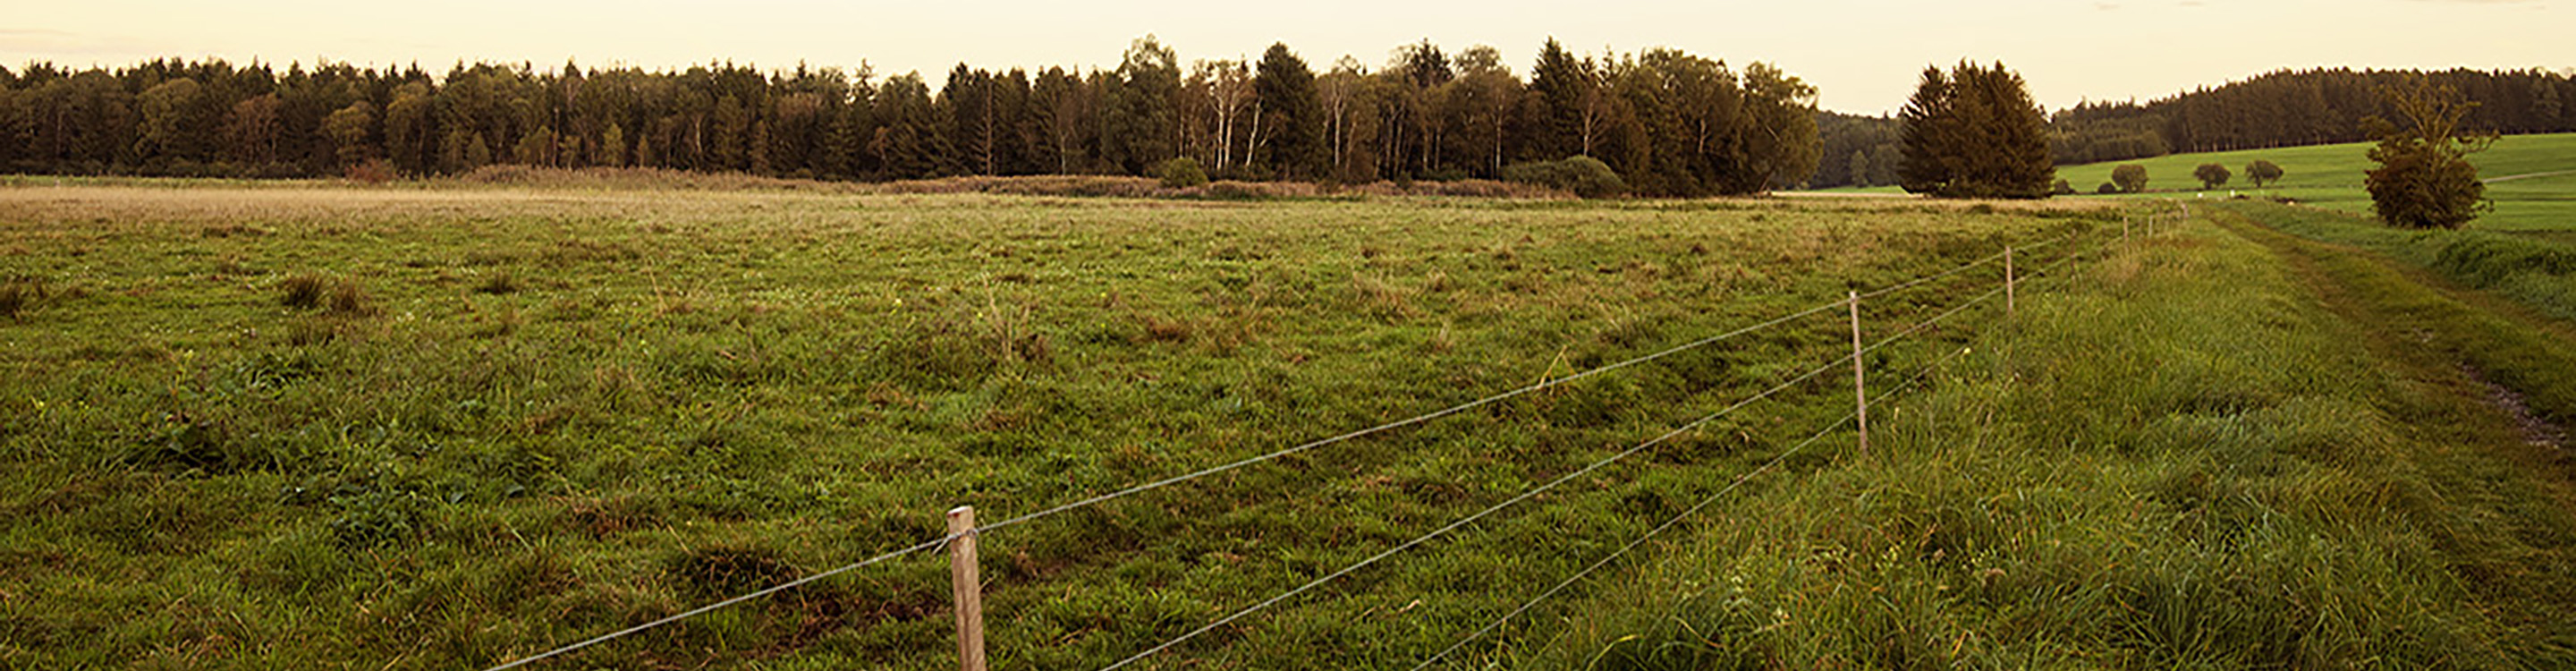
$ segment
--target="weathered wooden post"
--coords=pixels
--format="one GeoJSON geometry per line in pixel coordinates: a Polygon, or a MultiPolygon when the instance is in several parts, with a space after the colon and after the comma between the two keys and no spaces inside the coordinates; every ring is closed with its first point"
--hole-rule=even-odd
{"type": "Polygon", "coordinates": [[[952,538],[949,544],[951,563],[953,601],[957,624],[957,642],[960,654],[961,671],[986,671],[980,597],[980,581],[977,560],[977,537],[975,533],[974,511],[971,506],[962,506],[947,512],[947,529],[952,538]]]}
{"type": "Polygon", "coordinates": [[[2004,262],[2005,282],[2004,287],[2007,299],[2007,316],[2012,316],[2016,310],[2016,298],[2013,248],[2008,245],[2004,251],[2004,262]]]}
{"type": "Polygon", "coordinates": [[[1863,354],[1859,315],[1859,297],[1856,291],[1851,291],[1849,296],[1853,351],[1852,355],[1855,384],[1855,397],[1859,452],[1865,456],[1868,452],[1868,435],[1867,406],[1863,354]]]}

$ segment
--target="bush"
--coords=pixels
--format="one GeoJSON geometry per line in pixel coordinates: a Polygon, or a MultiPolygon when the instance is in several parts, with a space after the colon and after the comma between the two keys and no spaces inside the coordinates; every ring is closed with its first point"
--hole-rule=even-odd
{"type": "Polygon", "coordinates": [[[2233,177],[2231,172],[2225,165],[2214,163],[2197,165],[2193,174],[2195,179],[2201,180],[2204,190],[2213,189],[2224,185],[2233,177]]]}
{"type": "Polygon", "coordinates": [[[2258,159],[2247,165],[2244,172],[2256,188],[2260,188],[2271,182],[2279,181],[2286,174],[2283,168],[2270,161],[2258,159]]]}
{"type": "Polygon", "coordinates": [[[2107,195],[2120,193],[2121,190],[2119,186],[2110,182],[2104,182],[2097,187],[2096,193],[2107,195]]]}
{"type": "Polygon", "coordinates": [[[377,158],[349,166],[344,174],[347,179],[366,184],[382,184],[393,180],[397,174],[393,166],[388,160],[377,158]]]}
{"type": "Polygon", "coordinates": [[[1519,163],[1506,167],[1503,174],[1505,181],[1545,186],[1570,192],[1582,198],[1597,198],[1615,196],[1625,192],[1628,188],[1618,174],[1603,162],[1589,156],[1577,156],[1555,161],[1519,163]]]}
{"type": "Polygon", "coordinates": [[[2112,181],[2123,191],[2130,193],[2138,193],[2144,191],[2149,181],[2147,170],[2142,164],[2124,164],[2115,167],[2112,176],[2112,181]]]}
{"type": "Polygon", "coordinates": [[[1206,172],[1194,159],[1183,157],[1164,161],[1156,171],[1164,188],[1188,188],[1206,185],[1210,180],[1206,172]]]}
{"type": "Polygon", "coordinates": [[[2067,179],[2059,179],[2054,182],[2052,192],[2056,195],[2072,195],[2078,193],[2067,179]]]}

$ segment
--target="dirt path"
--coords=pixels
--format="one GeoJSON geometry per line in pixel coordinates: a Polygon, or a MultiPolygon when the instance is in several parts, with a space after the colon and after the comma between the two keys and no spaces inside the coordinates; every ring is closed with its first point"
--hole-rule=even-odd
{"type": "Polygon", "coordinates": [[[2492,410],[2490,420],[2504,426],[2532,451],[2518,455],[2523,461],[2543,463],[2576,482],[2576,457],[2565,449],[2566,427],[2576,415],[2576,350],[2563,345],[2576,340],[2576,334],[2503,300],[2450,285],[2446,280],[2361,249],[2304,239],[2274,230],[2235,212],[2220,211],[2209,214],[2222,228],[2266,246],[2283,259],[2324,304],[2369,338],[2372,352],[2404,366],[2415,379],[2449,389],[2460,398],[2474,399],[2492,410]]]}
{"type": "Polygon", "coordinates": [[[2557,171],[2514,175],[2491,178],[2482,181],[2489,184],[2535,178],[2549,177],[2572,174],[2576,174],[2576,170],[2563,170],[2557,171]]]}

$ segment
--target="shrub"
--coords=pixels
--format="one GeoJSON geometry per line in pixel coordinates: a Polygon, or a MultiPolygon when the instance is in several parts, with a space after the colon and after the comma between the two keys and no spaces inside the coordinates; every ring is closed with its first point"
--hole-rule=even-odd
{"type": "Polygon", "coordinates": [[[2203,185],[2203,190],[2213,189],[2224,185],[2232,178],[2232,173],[2225,165],[2214,163],[2208,163],[2197,166],[2194,171],[2194,178],[2200,180],[2203,185]]]}
{"type": "Polygon", "coordinates": [[[2119,186],[2110,182],[2104,182],[2097,187],[2096,194],[2116,194],[2122,192],[2119,186]]]}
{"type": "Polygon", "coordinates": [[[1599,160],[1588,156],[1577,156],[1555,161],[1519,163],[1506,167],[1503,174],[1506,181],[1545,186],[1570,192],[1582,198],[1598,198],[1618,195],[1627,191],[1627,186],[1615,171],[1599,160]]]}
{"type": "Polygon", "coordinates": [[[2072,195],[2078,193],[2068,180],[2062,178],[2055,181],[2052,191],[2055,195],[2072,195]]]}
{"type": "Polygon", "coordinates": [[[1166,188],[1188,188],[1206,185],[1210,180],[1206,172],[1193,158],[1181,157],[1162,162],[1157,171],[1161,185],[1166,188]]]}
{"type": "Polygon", "coordinates": [[[345,172],[345,177],[350,180],[367,184],[381,184],[392,181],[397,176],[393,166],[389,161],[379,158],[359,163],[349,166],[345,172]]]}
{"type": "Polygon", "coordinates": [[[2285,176],[2285,170],[2271,161],[2258,159],[2247,165],[2244,172],[2256,188],[2260,188],[2285,176]]]}
{"type": "Polygon", "coordinates": [[[2125,164],[2116,166],[2112,174],[2112,181],[2123,191],[2130,193],[2138,193],[2144,191],[2148,183],[2149,179],[2145,166],[2138,164],[2125,164]]]}

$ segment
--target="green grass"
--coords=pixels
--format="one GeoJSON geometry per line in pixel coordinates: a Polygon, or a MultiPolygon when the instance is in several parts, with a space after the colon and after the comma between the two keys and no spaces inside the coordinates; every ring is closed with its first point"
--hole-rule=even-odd
{"type": "MultiPolygon", "coordinates": [[[[19,298],[0,333],[0,665],[15,668],[451,668],[484,666],[937,536],[945,509],[970,504],[991,520],[1509,389],[1951,267],[2002,246],[2097,227],[2110,212],[1896,202],[1547,202],[1417,199],[1249,204],[1093,199],[626,190],[52,187],[0,187],[0,274],[19,298]]],[[[997,666],[1072,669],[1103,664],[1458,517],[1833,357],[1849,342],[1840,322],[1821,318],[1464,415],[1005,530],[982,541],[997,666]]],[[[1738,449],[1836,412],[1835,386],[1819,382],[1463,533],[1189,645],[1150,666],[1375,667],[1417,659],[1520,595],[1684,505],[1745,463],[1738,449]]],[[[946,668],[950,653],[942,560],[914,556],[597,648],[547,667],[946,668]]],[[[1878,334],[1983,289],[1964,278],[1872,302],[1866,318],[1878,334]]],[[[1956,343],[1988,321],[1971,315],[1934,339],[1956,343]]],[[[1900,348],[1876,361],[1896,367],[1920,353],[1900,348]]]]}
{"type": "Polygon", "coordinates": [[[2438,274],[2452,282],[2514,301],[2532,312],[2576,325],[2576,240],[2523,233],[2502,233],[2482,230],[2448,231],[2414,231],[2389,228],[2372,219],[2343,212],[2252,203],[2221,203],[2216,206],[2240,216],[2254,216],[2268,226],[2296,236],[2377,253],[2438,274]]]}
{"type": "MultiPolygon", "coordinates": [[[[1591,596],[1534,614],[1526,643],[1484,652],[1505,667],[1607,669],[1908,668],[2564,668],[2576,661],[2576,522],[2560,452],[2527,445],[2456,364],[2457,347],[2519,353],[2514,370],[2561,378],[2576,367],[2528,326],[2422,296],[2428,289],[2353,254],[2277,247],[2288,237],[2202,220],[2094,267],[2070,288],[2029,300],[2014,327],[1980,335],[1973,355],[1929,392],[1885,402],[1870,457],[1849,453],[1847,437],[1712,510],[1660,558],[1598,585],[1591,596]]],[[[2515,388],[2565,390],[2566,380],[2515,379],[2515,388]]]]}
{"type": "MultiPolygon", "coordinates": [[[[2366,214],[2372,209],[2364,184],[2364,172],[2375,165],[2367,159],[2368,143],[2347,144],[2175,155],[2138,160],[2058,167],[2058,175],[2088,195],[2120,164],[2146,165],[2150,177],[2148,197],[2167,197],[2179,192],[2189,197],[2235,194],[2281,196],[2320,208],[2366,214]],[[2196,166],[2213,162],[2227,166],[2235,175],[2226,187],[2205,194],[2191,174],[2196,166]],[[2270,160],[2284,168],[2284,179],[2255,190],[2243,174],[2246,165],[2257,159],[2270,160]]],[[[2521,179],[2490,184],[2488,196],[2495,201],[2495,211],[2469,224],[2472,230],[2532,233],[2567,240],[2566,235],[2576,234],[2576,174],[2553,177],[2521,179]]],[[[2504,136],[2489,150],[2471,157],[2485,179],[2576,170],[2576,134],[2504,136]]]]}

